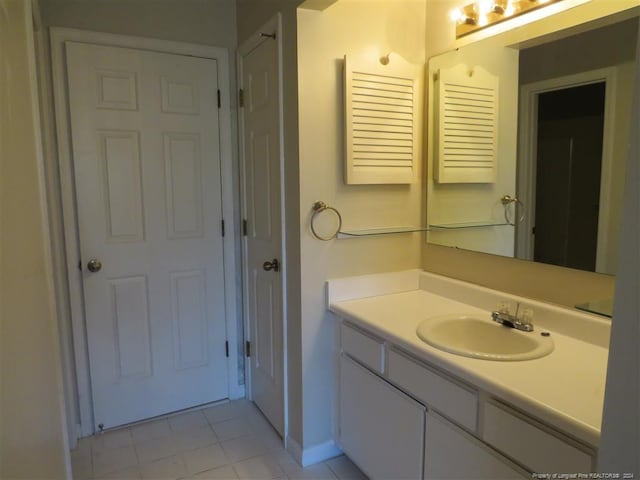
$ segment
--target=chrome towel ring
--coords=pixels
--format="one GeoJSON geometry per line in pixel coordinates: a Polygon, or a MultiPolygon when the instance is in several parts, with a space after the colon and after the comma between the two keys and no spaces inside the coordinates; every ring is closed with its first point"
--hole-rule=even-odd
{"type": "Polygon", "coordinates": [[[324,241],[328,241],[336,238],[342,227],[342,219],[341,215],[336,208],[329,206],[323,201],[316,201],[313,205],[312,209],[313,211],[310,222],[311,231],[314,237],[320,240],[324,241]],[[338,222],[337,228],[333,234],[325,236],[321,235],[316,231],[314,223],[318,215],[325,211],[332,211],[336,215],[338,222]]]}
{"type": "Polygon", "coordinates": [[[514,225],[522,223],[525,217],[525,207],[522,201],[515,197],[508,195],[504,195],[500,200],[504,208],[504,214],[505,222],[509,225],[516,226],[514,225]],[[508,206],[512,203],[514,204],[514,221],[509,220],[509,210],[508,206]],[[517,208],[519,204],[521,211],[519,218],[517,215],[517,208]]]}

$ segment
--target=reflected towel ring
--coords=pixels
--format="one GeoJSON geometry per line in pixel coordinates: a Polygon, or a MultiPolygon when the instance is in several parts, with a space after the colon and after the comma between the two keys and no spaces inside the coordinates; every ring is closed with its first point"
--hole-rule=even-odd
{"type": "Polygon", "coordinates": [[[509,225],[514,226],[523,222],[525,217],[525,207],[522,201],[515,197],[508,195],[504,195],[500,200],[503,205],[504,209],[504,214],[505,222],[509,225]],[[514,209],[514,217],[517,213],[517,206],[520,205],[521,209],[521,213],[519,217],[517,217],[517,221],[512,222],[509,218],[509,211],[508,207],[511,203],[515,204],[514,209]]]}
{"type": "Polygon", "coordinates": [[[324,241],[328,241],[336,238],[341,229],[342,225],[342,218],[338,210],[333,207],[328,206],[324,201],[318,201],[314,203],[312,208],[313,212],[311,217],[310,224],[311,231],[314,237],[320,240],[324,241]],[[333,211],[337,217],[338,221],[338,226],[336,230],[333,234],[326,236],[319,235],[315,228],[314,223],[317,216],[322,212],[328,210],[333,211]]]}

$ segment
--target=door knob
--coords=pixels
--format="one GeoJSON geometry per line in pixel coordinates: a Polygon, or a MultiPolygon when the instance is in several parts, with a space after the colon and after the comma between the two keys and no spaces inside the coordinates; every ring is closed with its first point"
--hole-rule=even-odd
{"type": "Polygon", "coordinates": [[[280,265],[278,259],[274,258],[271,262],[267,261],[263,263],[263,268],[265,271],[269,271],[273,270],[274,272],[278,272],[280,268],[280,265]]]}
{"type": "Polygon", "coordinates": [[[90,259],[87,264],[87,268],[90,272],[95,273],[100,271],[102,267],[102,264],[100,260],[93,258],[95,259],[90,259]]]}

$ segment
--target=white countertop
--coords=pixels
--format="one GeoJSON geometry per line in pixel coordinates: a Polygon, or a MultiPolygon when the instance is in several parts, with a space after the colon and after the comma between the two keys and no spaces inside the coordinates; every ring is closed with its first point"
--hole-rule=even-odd
{"type": "MultiPolygon", "coordinates": [[[[331,311],[424,360],[545,422],[594,447],[599,444],[608,354],[608,349],[601,345],[609,342],[590,342],[566,334],[567,327],[547,328],[554,324],[547,319],[542,327],[536,325],[536,330],[550,331],[555,344],[554,352],[544,357],[525,361],[493,361],[465,357],[442,351],[421,341],[415,333],[417,325],[429,316],[457,313],[477,313],[490,318],[489,310],[455,300],[417,288],[396,293],[383,294],[378,289],[375,296],[345,300],[330,292],[329,307],[331,311]]],[[[602,330],[599,320],[587,315],[585,323],[593,322],[602,330]]],[[[576,312],[564,308],[574,323],[576,312]]],[[[562,312],[556,307],[549,307],[554,312],[561,312],[556,317],[562,317],[562,312]]],[[[470,289],[485,289],[467,284],[470,289]]],[[[502,294],[506,298],[518,298],[502,294]]],[[[411,288],[404,284],[403,289],[411,288]]]]}

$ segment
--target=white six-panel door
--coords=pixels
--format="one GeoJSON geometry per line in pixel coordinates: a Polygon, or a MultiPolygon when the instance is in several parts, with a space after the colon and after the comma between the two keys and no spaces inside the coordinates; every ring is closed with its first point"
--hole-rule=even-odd
{"type": "Polygon", "coordinates": [[[245,212],[247,221],[247,232],[245,250],[247,277],[247,308],[250,326],[251,350],[250,364],[251,398],[265,415],[280,434],[284,435],[283,346],[283,317],[282,237],[280,163],[280,127],[279,106],[278,47],[277,40],[265,36],[261,43],[241,57],[242,76],[241,81],[244,93],[244,106],[241,117],[243,134],[245,212]],[[279,263],[278,268],[273,268],[274,259],[279,263]]]}
{"type": "Polygon", "coordinates": [[[66,42],[66,48],[73,155],[88,344],[95,425],[108,428],[228,397],[221,200],[219,123],[217,96],[217,65],[215,60],[115,47],[66,42]],[[101,262],[101,269],[92,273],[87,267],[92,258],[101,262]]]}

